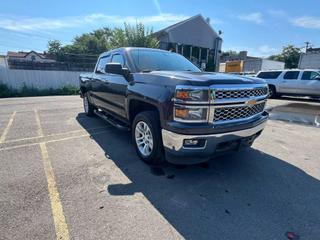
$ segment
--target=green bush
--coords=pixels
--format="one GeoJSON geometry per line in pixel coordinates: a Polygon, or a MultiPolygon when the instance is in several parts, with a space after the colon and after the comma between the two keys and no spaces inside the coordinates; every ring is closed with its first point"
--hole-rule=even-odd
{"type": "Polygon", "coordinates": [[[4,84],[0,84],[0,97],[13,97],[14,93],[13,94],[13,90],[12,90],[7,87],[8,86],[4,84]]]}
{"type": "Polygon", "coordinates": [[[69,85],[64,86],[57,89],[50,88],[46,89],[30,88],[25,85],[19,90],[14,89],[10,88],[6,85],[0,83],[0,98],[17,97],[41,96],[62,95],[75,95],[79,94],[79,88],[69,85]]]}

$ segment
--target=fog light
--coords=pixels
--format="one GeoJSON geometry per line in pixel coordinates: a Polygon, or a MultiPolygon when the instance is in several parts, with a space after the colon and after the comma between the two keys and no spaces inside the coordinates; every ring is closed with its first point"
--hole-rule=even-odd
{"type": "Polygon", "coordinates": [[[207,139],[184,139],[183,144],[184,147],[193,148],[200,148],[205,146],[206,140],[207,139]]]}
{"type": "Polygon", "coordinates": [[[197,145],[198,144],[198,140],[196,139],[185,139],[184,141],[184,145],[189,146],[197,145]]]}

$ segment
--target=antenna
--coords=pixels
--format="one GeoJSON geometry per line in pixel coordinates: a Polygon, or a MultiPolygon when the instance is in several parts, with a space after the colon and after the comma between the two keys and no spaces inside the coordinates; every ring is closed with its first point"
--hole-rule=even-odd
{"type": "Polygon", "coordinates": [[[306,44],[305,49],[306,53],[308,51],[306,50],[310,47],[308,46],[311,46],[311,42],[307,41],[303,43],[305,43],[306,44]]]}

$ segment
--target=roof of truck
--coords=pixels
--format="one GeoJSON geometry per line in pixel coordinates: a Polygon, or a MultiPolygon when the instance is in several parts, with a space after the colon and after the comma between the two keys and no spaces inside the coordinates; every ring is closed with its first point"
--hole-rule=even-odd
{"type": "Polygon", "coordinates": [[[100,57],[103,56],[109,55],[110,54],[114,52],[127,52],[133,50],[139,49],[142,50],[159,51],[166,52],[170,52],[165,50],[153,48],[137,47],[120,47],[122,48],[118,48],[110,50],[101,54],[100,57]]]}

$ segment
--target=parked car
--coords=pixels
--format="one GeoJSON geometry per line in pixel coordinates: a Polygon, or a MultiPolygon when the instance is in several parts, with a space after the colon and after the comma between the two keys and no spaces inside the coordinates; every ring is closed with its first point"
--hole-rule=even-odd
{"type": "Polygon", "coordinates": [[[257,75],[257,77],[266,80],[268,84],[269,88],[270,96],[273,97],[278,97],[282,95],[306,96],[315,97],[320,97],[320,70],[308,69],[310,70],[290,70],[268,71],[260,71],[257,75]]]}
{"type": "Polygon", "coordinates": [[[120,48],[101,54],[97,62],[94,72],[80,75],[80,88],[83,99],[85,113],[89,116],[97,115],[119,129],[126,130],[131,130],[132,138],[137,153],[142,160],[152,164],[158,164],[165,160],[175,163],[190,164],[207,161],[214,155],[238,149],[245,146],[250,146],[261,133],[268,117],[268,113],[264,110],[268,95],[268,87],[264,80],[225,74],[203,72],[184,57],[178,54],[157,49],[135,48],[120,48]]]}

